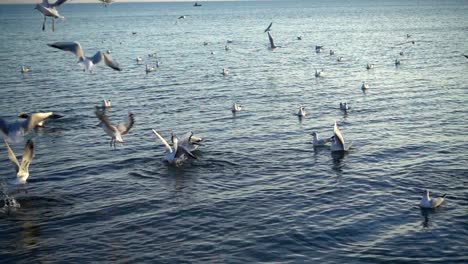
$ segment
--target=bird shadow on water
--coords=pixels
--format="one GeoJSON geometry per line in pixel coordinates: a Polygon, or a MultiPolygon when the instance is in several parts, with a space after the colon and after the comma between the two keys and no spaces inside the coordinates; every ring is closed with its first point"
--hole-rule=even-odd
{"type": "Polygon", "coordinates": [[[422,225],[423,229],[426,229],[431,227],[432,225],[431,220],[431,216],[437,214],[443,208],[439,208],[420,208],[421,216],[423,217],[423,221],[421,225],[422,225]]]}

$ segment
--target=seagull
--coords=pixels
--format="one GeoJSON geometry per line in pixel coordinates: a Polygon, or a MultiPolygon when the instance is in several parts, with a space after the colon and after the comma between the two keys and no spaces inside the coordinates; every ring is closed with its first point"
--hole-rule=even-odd
{"type": "Polygon", "coordinates": [[[103,109],[106,109],[111,107],[111,100],[109,99],[103,99],[102,106],[103,109]]]}
{"type": "Polygon", "coordinates": [[[274,41],[269,31],[267,32],[269,39],[270,45],[270,49],[273,50],[277,48],[278,47],[280,46],[276,46],[274,43],[274,41]]]}
{"type": "Polygon", "coordinates": [[[400,56],[404,56],[404,52],[402,50],[399,54],[400,56]]]}
{"type": "Polygon", "coordinates": [[[137,65],[138,64],[139,64],[143,62],[143,58],[139,56],[136,58],[137,65]]]}
{"type": "Polygon", "coordinates": [[[229,75],[229,69],[225,68],[224,67],[222,72],[223,76],[225,76],[229,75]]]}
{"type": "Polygon", "coordinates": [[[341,110],[345,112],[351,108],[349,107],[347,102],[342,103],[341,101],[340,103],[340,110],[341,110]]]}
{"type": "Polygon", "coordinates": [[[114,146],[115,149],[116,145],[116,142],[123,143],[123,140],[122,136],[126,135],[133,126],[134,124],[134,115],[133,113],[129,113],[127,118],[126,123],[121,123],[116,126],[111,123],[105,113],[101,111],[96,106],[96,110],[95,112],[96,116],[100,121],[99,126],[103,127],[103,129],[106,133],[108,135],[111,137],[110,146],[114,146]]]}
{"type": "Polygon", "coordinates": [[[337,58],[337,62],[342,62],[344,58],[341,56],[337,58]]]}
{"type": "Polygon", "coordinates": [[[25,116],[26,120],[18,121],[12,123],[8,123],[1,118],[0,119],[0,134],[5,138],[11,141],[16,142],[20,142],[23,140],[23,136],[27,134],[34,128],[43,123],[47,118],[56,119],[62,117],[62,116],[54,114],[53,112],[46,112],[44,113],[35,113],[25,116]]]}
{"type": "Polygon", "coordinates": [[[104,5],[106,7],[116,1],[112,0],[98,0],[101,1],[104,5]]]}
{"type": "Polygon", "coordinates": [[[270,31],[271,29],[272,23],[274,22],[271,22],[268,27],[264,30],[265,33],[270,31]]]}
{"type": "Polygon", "coordinates": [[[42,121],[39,121],[35,127],[44,127],[44,122],[49,119],[58,119],[63,117],[62,115],[56,114],[52,112],[48,112],[46,113],[34,113],[30,115],[26,113],[21,113],[17,116],[20,118],[27,119],[31,116],[36,116],[35,118],[39,118],[37,116],[41,116],[42,121]],[[43,118],[45,119],[42,119],[43,118]]]}
{"type": "Polygon", "coordinates": [[[339,129],[336,121],[335,120],[334,129],[334,135],[332,138],[331,152],[341,152],[348,151],[352,144],[353,143],[347,144],[345,143],[344,138],[339,129]]]}
{"type": "Polygon", "coordinates": [[[366,70],[367,68],[368,70],[374,68],[374,64],[369,64],[369,62],[366,66],[366,70]]]}
{"type": "MultiPolygon", "coordinates": [[[[201,144],[202,138],[193,135],[195,134],[191,131],[183,135],[179,140],[178,144],[179,146],[183,146],[188,150],[191,152],[195,151],[201,144]]],[[[174,139],[172,138],[171,138],[172,140],[174,139]]],[[[173,144],[175,143],[173,142],[172,142],[173,144]]]]}
{"type": "Polygon", "coordinates": [[[297,116],[301,118],[306,116],[307,112],[306,114],[305,107],[301,106],[296,114],[297,116]]]}
{"type": "Polygon", "coordinates": [[[312,143],[314,147],[324,146],[328,143],[332,142],[332,140],[331,138],[321,139],[318,138],[318,134],[315,132],[314,132],[310,134],[313,136],[312,143]]]}
{"type": "Polygon", "coordinates": [[[55,23],[55,19],[58,18],[65,18],[59,14],[57,9],[56,8],[58,7],[67,1],[68,0],[57,0],[55,3],[51,4],[46,0],[42,0],[42,4],[36,4],[35,9],[36,9],[44,15],[44,20],[42,29],[44,32],[45,28],[46,18],[51,16],[52,20],[52,31],[54,31],[55,23]]]}
{"type": "Polygon", "coordinates": [[[32,160],[34,156],[34,144],[31,139],[26,142],[21,163],[20,164],[15,154],[10,147],[7,141],[5,139],[4,141],[8,152],[8,156],[15,166],[16,174],[17,172],[17,177],[12,183],[16,185],[23,184],[25,193],[27,192],[26,187],[26,182],[29,175],[29,167],[32,160]]]}
{"type": "Polygon", "coordinates": [[[425,190],[421,200],[420,203],[420,207],[423,208],[435,208],[441,205],[443,202],[446,196],[446,194],[443,194],[442,196],[435,198],[431,198],[428,190],[425,190]]]}
{"type": "Polygon", "coordinates": [[[323,69],[320,71],[316,69],[315,73],[315,77],[318,78],[319,77],[323,77],[324,73],[323,69]]]}
{"type": "Polygon", "coordinates": [[[81,63],[84,67],[83,71],[87,71],[92,73],[95,65],[102,61],[108,66],[117,71],[122,71],[117,62],[113,61],[110,55],[105,53],[101,53],[99,50],[93,57],[86,57],[82,49],[81,45],[77,42],[56,42],[51,44],[48,44],[48,46],[62,50],[73,52],[78,59],[78,63],[81,63]]]}
{"type": "Polygon", "coordinates": [[[231,50],[230,49],[228,45],[225,45],[225,50],[227,51],[231,50]]]}
{"type": "Polygon", "coordinates": [[[369,89],[370,86],[365,82],[363,80],[361,87],[362,91],[363,90],[369,89]]]}
{"type": "Polygon", "coordinates": [[[334,51],[332,50],[331,49],[329,53],[331,57],[331,55],[334,55],[334,51]]]}
{"type": "Polygon", "coordinates": [[[315,48],[316,53],[320,53],[322,51],[323,47],[324,46],[316,45],[315,48]]]}
{"type": "Polygon", "coordinates": [[[302,36],[297,36],[297,40],[302,40],[302,36]]]}
{"type": "Polygon", "coordinates": [[[185,19],[186,17],[186,15],[182,15],[177,18],[179,19],[185,19]]]}
{"type": "Polygon", "coordinates": [[[30,67],[28,66],[21,66],[21,73],[24,73],[22,74],[30,72],[30,67]]]}
{"type": "Polygon", "coordinates": [[[177,165],[187,159],[187,156],[194,159],[198,158],[192,154],[185,146],[181,145],[179,145],[179,141],[177,137],[172,132],[171,137],[173,143],[173,147],[170,146],[167,142],[156,130],[152,129],[153,133],[158,137],[166,148],[166,155],[164,159],[166,161],[171,164],[175,164],[177,165]]]}
{"type": "Polygon", "coordinates": [[[147,74],[151,72],[155,71],[155,67],[151,66],[147,64],[146,65],[146,69],[145,70],[147,74]]]}
{"type": "Polygon", "coordinates": [[[111,50],[109,49],[107,49],[106,52],[107,54],[111,54],[111,50]]]}
{"type": "Polygon", "coordinates": [[[238,104],[235,102],[234,102],[231,108],[232,113],[240,112],[242,109],[242,105],[238,104]]]}
{"type": "Polygon", "coordinates": [[[394,64],[395,62],[395,66],[399,66],[401,62],[400,61],[398,58],[396,58],[394,64]]]}

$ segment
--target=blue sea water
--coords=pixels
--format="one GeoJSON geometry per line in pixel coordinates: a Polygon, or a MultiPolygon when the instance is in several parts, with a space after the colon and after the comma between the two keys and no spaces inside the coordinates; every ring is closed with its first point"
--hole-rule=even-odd
{"type": "MultiPolygon", "coordinates": [[[[202,7],[192,7],[193,3],[117,3],[107,7],[97,4],[66,4],[59,9],[66,19],[57,21],[54,33],[48,20],[46,32],[41,31],[42,17],[31,5],[0,5],[0,117],[13,122],[19,112],[54,111],[65,115],[33,133],[36,150],[28,181],[28,193],[14,196],[21,208],[0,211],[0,263],[65,262],[247,263],[258,262],[291,263],[468,263],[468,124],[468,60],[461,54],[468,54],[468,1],[381,1],[353,0],[348,1],[280,1],[202,2],[202,7]],[[205,139],[196,155],[200,158],[179,167],[170,166],[163,162],[164,148],[151,132],[152,127],[166,136],[192,131],[205,139]],[[50,48],[46,44],[56,41],[79,41],[88,56],[108,49],[123,69],[120,73],[99,64],[94,74],[83,73],[72,54],[50,48]],[[136,124],[115,151],[108,147],[109,138],[97,124],[94,109],[104,98],[112,99],[111,120],[118,123],[131,111],[135,114],[136,124]],[[331,136],[335,120],[346,139],[353,142],[351,151],[343,156],[332,156],[328,148],[313,149],[310,133],[316,131],[322,137],[331,136]],[[447,193],[447,201],[438,210],[422,211],[417,205],[425,187],[438,195],[447,193]],[[156,52],[162,64],[155,73],[145,74],[144,65],[137,65],[134,58],[156,52]],[[280,48],[269,51],[267,34],[262,31],[273,21],[272,34],[280,48]],[[245,106],[244,110],[233,117],[229,107],[235,101],[245,106]],[[293,115],[302,104],[309,114],[302,121],[293,115]],[[340,101],[347,101],[353,108],[345,115],[338,108],[340,101]],[[21,65],[31,65],[31,72],[23,75],[19,70],[21,65]],[[325,78],[314,78],[315,69],[324,69],[325,78]],[[371,88],[364,93],[359,89],[362,81],[368,82],[371,88]],[[324,53],[315,54],[315,45],[324,45],[324,53]],[[366,63],[375,63],[375,69],[365,70],[366,63]],[[223,67],[230,69],[230,76],[221,75],[223,67]],[[406,33],[416,42],[398,45],[407,41],[406,33]],[[224,50],[227,40],[232,40],[229,51],[224,50]],[[401,65],[395,68],[394,59],[401,58],[401,65]],[[338,55],[345,58],[340,64],[336,60],[338,55]]],[[[7,157],[5,145],[0,143],[0,178],[4,186],[16,174],[7,157]]],[[[19,156],[24,145],[14,143],[13,148],[19,156]]]]}

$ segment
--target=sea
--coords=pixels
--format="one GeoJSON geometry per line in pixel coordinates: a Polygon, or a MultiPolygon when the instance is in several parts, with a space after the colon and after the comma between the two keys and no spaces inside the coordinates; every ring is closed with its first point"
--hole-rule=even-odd
{"type": "MultiPolygon", "coordinates": [[[[42,31],[43,16],[31,5],[0,5],[0,118],[13,123],[21,112],[53,111],[64,118],[49,121],[25,137],[34,141],[35,156],[30,165],[27,192],[12,194],[10,182],[16,175],[4,143],[0,141],[0,263],[9,263],[426,263],[468,263],[468,59],[462,55],[468,55],[468,1],[379,0],[281,1],[198,2],[203,6],[193,7],[194,2],[154,3],[115,3],[106,7],[98,2],[89,4],[66,3],[58,9],[65,18],[56,20],[54,33],[50,18],[42,31]],[[194,153],[197,158],[176,166],[164,162],[165,148],[151,130],[156,129],[169,141],[171,133],[182,135],[190,131],[204,140],[194,153]],[[83,72],[74,55],[46,45],[64,41],[78,41],[87,56],[93,56],[97,51],[108,52],[123,70],[115,71],[101,63],[91,73],[83,72]],[[112,105],[107,114],[112,123],[123,122],[130,112],[134,114],[135,125],[115,149],[109,146],[110,138],[98,124],[94,108],[110,98],[112,105]],[[351,148],[347,153],[332,154],[329,147],[313,147],[311,132],[324,139],[332,136],[335,121],[351,148]],[[447,195],[442,207],[423,211],[418,205],[425,188],[434,196],[447,195]],[[266,29],[272,21],[271,34],[278,48],[271,50],[266,29]],[[235,102],[243,106],[242,111],[232,115],[231,106],[235,102]],[[308,114],[300,120],[295,114],[302,105],[308,114]],[[157,70],[146,74],[145,64],[154,65],[159,62],[157,70]],[[347,102],[350,108],[346,113],[339,109],[339,102],[347,102]],[[31,66],[30,73],[20,73],[21,65],[31,66]],[[315,70],[323,71],[324,77],[315,78],[315,70]],[[367,82],[369,89],[361,90],[362,82],[367,82]],[[222,75],[223,68],[229,69],[229,75],[222,75]],[[145,62],[136,64],[139,55],[145,62]],[[318,54],[315,46],[324,46],[318,54]]],[[[10,144],[16,155],[21,156],[25,142],[10,144]]]]}

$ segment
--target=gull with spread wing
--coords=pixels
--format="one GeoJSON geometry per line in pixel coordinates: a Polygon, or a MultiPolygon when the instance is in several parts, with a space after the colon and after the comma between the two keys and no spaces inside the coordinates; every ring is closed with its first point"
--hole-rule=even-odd
{"type": "Polygon", "coordinates": [[[21,163],[20,164],[15,154],[10,147],[6,140],[4,140],[7,150],[9,159],[13,162],[17,174],[17,178],[10,183],[17,185],[23,184],[25,193],[27,192],[26,187],[26,182],[29,176],[29,167],[32,160],[34,156],[34,144],[32,140],[28,140],[27,144],[25,146],[21,163]]]}
{"type": "Polygon", "coordinates": [[[166,149],[166,155],[164,159],[166,161],[171,164],[179,165],[189,157],[194,159],[198,158],[192,154],[190,150],[189,150],[183,145],[179,144],[179,141],[177,137],[172,132],[171,137],[171,139],[173,143],[173,147],[171,147],[168,143],[156,130],[152,129],[153,133],[159,138],[165,147],[166,149]]]}
{"type": "Polygon", "coordinates": [[[43,0],[42,3],[36,5],[35,9],[36,9],[44,15],[44,18],[42,30],[44,31],[45,29],[46,18],[51,16],[52,20],[52,31],[56,30],[55,29],[55,19],[60,18],[65,18],[59,14],[57,9],[56,8],[58,7],[67,1],[68,0],[57,0],[55,3],[51,4],[47,0],[43,0]]]}
{"type": "Polygon", "coordinates": [[[133,126],[135,121],[133,113],[129,113],[127,119],[125,123],[120,123],[117,125],[112,124],[106,114],[97,107],[95,112],[96,116],[100,121],[99,126],[101,126],[106,133],[108,135],[111,137],[110,146],[116,148],[116,142],[123,143],[123,136],[126,135],[133,126]]]}

